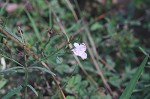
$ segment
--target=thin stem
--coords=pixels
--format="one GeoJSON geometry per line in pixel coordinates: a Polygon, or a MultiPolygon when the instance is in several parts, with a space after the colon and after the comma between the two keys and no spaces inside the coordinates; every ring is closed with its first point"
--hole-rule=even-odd
{"type": "Polygon", "coordinates": [[[67,44],[69,44],[69,41],[66,45],[65,43],[64,46],[63,46],[50,54],[40,60],[37,61],[30,65],[33,66],[37,64],[42,62],[40,61],[43,61],[51,57],[52,56],[65,47],[66,47],[67,44]]]}
{"type": "Polygon", "coordinates": [[[6,59],[10,60],[23,67],[25,66],[21,64],[12,58],[11,58],[0,53],[1,56],[6,58],[6,59]]]}
{"type": "Polygon", "coordinates": [[[28,72],[27,61],[25,60],[27,60],[25,48],[24,49],[24,53],[25,65],[25,87],[26,85],[25,90],[25,99],[27,99],[27,91],[28,79],[28,72]]]}
{"type": "Polygon", "coordinates": [[[27,92],[28,79],[28,70],[27,59],[26,52],[25,48],[26,50],[25,39],[23,35],[23,32],[19,26],[18,25],[18,30],[21,36],[23,43],[24,54],[25,66],[25,99],[27,99],[27,95],[28,91],[27,92]]]}
{"type": "Polygon", "coordinates": [[[40,54],[45,50],[51,39],[51,37],[49,37],[48,41],[46,43],[43,48],[43,49],[40,50],[39,53],[36,54],[42,55],[40,54]]]}

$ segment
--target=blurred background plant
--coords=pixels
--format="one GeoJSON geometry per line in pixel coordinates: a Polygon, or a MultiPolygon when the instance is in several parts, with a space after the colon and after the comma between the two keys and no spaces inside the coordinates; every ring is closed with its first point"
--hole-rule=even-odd
{"type": "MultiPolygon", "coordinates": [[[[149,45],[150,29],[150,1],[148,0],[78,0],[0,0],[0,24],[19,37],[17,26],[20,26],[24,33],[24,37],[27,43],[27,46],[40,56],[41,60],[49,55],[54,54],[45,60],[44,61],[48,64],[51,71],[57,75],[56,77],[67,99],[110,99],[119,97],[128,83],[135,73],[137,68],[144,58],[144,54],[138,48],[140,45],[146,52],[150,53],[149,45]],[[79,43],[84,42],[87,47],[88,58],[85,60],[74,58],[67,43],[69,38],[70,39],[79,43]]],[[[28,98],[30,97],[42,99],[50,98],[56,99],[60,97],[59,95],[54,82],[48,73],[35,70],[29,72],[28,83],[34,88],[35,92],[32,90],[28,90],[28,98]],[[38,96],[35,95],[37,91],[38,96]]],[[[1,42],[0,45],[1,52],[0,59],[4,55],[19,62],[20,64],[24,64],[25,61],[23,57],[24,50],[17,45],[8,38],[3,35],[0,35],[1,42]],[[4,38],[6,39],[7,43],[4,43],[4,38]]],[[[24,77],[24,73],[21,69],[16,72],[11,72],[0,75],[0,97],[4,96],[11,89],[22,84],[24,77]]],[[[147,65],[144,72],[142,74],[140,80],[136,83],[136,87],[133,92],[131,99],[150,99],[149,88],[150,79],[149,68],[147,65]]],[[[7,69],[20,65],[5,57],[6,67],[7,69]]],[[[30,66],[37,62],[32,56],[27,55],[26,63],[30,66]]],[[[22,87],[17,87],[19,92],[12,97],[18,99],[25,97],[23,91],[18,89],[22,87]]],[[[40,66],[39,62],[36,66],[40,66]]],[[[1,64],[1,71],[3,68],[1,64]]]]}

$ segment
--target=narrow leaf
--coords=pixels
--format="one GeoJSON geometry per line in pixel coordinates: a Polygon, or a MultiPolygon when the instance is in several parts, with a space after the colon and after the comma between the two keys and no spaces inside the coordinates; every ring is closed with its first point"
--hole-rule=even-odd
{"type": "Polygon", "coordinates": [[[3,78],[1,78],[0,81],[0,89],[3,88],[8,81],[7,79],[3,78]]]}
{"type": "Polygon", "coordinates": [[[53,28],[52,27],[53,22],[52,24],[52,17],[53,19],[52,14],[52,13],[49,8],[49,27],[53,28]]]}
{"type": "Polygon", "coordinates": [[[41,37],[38,29],[35,22],[34,21],[34,20],[28,11],[25,10],[25,12],[26,12],[29,19],[34,30],[34,32],[35,32],[37,37],[39,41],[41,41],[41,37]]]}
{"type": "Polygon", "coordinates": [[[18,64],[23,67],[25,66],[21,64],[12,58],[11,58],[0,53],[1,56],[5,57],[5,58],[14,62],[18,64]]]}
{"type": "Polygon", "coordinates": [[[9,91],[9,93],[8,93],[0,99],[8,99],[12,97],[14,95],[18,93],[22,90],[23,87],[21,85],[19,86],[18,87],[13,89],[14,90],[9,91]]]}
{"type": "Polygon", "coordinates": [[[46,72],[52,75],[56,76],[54,73],[49,70],[45,68],[35,66],[33,67],[28,67],[34,69],[38,69],[42,71],[46,72]]]}
{"type": "Polygon", "coordinates": [[[141,47],[138,48],[146,55],[148,55],[146,51],[141,47]]]}
{"type": "Polygon", "coordinates": [[[136,85],[136,83],[140,77],[140,76],[142,72],[143,71],[148,59],[148,54],[144,59],[143,61],[136,71],[133,77],[130,81],[128,85],[127,86],[119,99],[129,99],[136,85]]]}
{"type": "Polygon", "coordinates": [[[21,67],[17,66],[19,67],[14,67],[3,70],[0,71],[0,74],[12,72],[13,70],[13,72],[17,70],[18,69],[24,69],[24,67],[21,67]]]}
{"type": "Polygon", "coordinates": [[[36,94],[34,95],[38,96],[38,94],[36,90],[30,85],[26,85],[36,94]]]}

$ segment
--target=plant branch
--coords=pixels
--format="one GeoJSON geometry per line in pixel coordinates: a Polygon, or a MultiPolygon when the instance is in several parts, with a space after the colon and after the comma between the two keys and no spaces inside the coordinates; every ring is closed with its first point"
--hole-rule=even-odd
{"type": "MultiPolygon", "coordinates": [[[[40,63],[44,66],[49,70],[50,70],[48,66],[45,62],[41,61],[40,60],[38,56],[39,55],[37,55],[27,47],[28,46],[19,41],[11,35],[10,34],[7,30],[6,32],[6,29],[5,29],[0,26],[0,32],[4,34],[10,39],[14,42],[19,46],[23,48],[25,47],[23,46],[27,46],[25,48],[26,53],[32,56],[37,60],[41,62],[40,63]]],[[[53,80],[54,80],[55,83],[58,89],[58,91],[59,89],[62,96],[63,99],[66,99],[64,94],[56,79],[54,75],[51,75],[53,80]]]]}

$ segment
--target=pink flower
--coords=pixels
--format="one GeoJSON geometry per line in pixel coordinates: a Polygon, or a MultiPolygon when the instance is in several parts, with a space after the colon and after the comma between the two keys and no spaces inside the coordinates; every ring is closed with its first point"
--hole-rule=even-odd
{"type": "Polygon", "coordinates": [[[84,43],[78,44],[79,43],[74,43],[74,48],[70,51],[74,51],[73,52],[76,56],[80,56],[83,60],[87,58],[87,55],[85,51],[86,51],[86,47],[84,43]]]}

